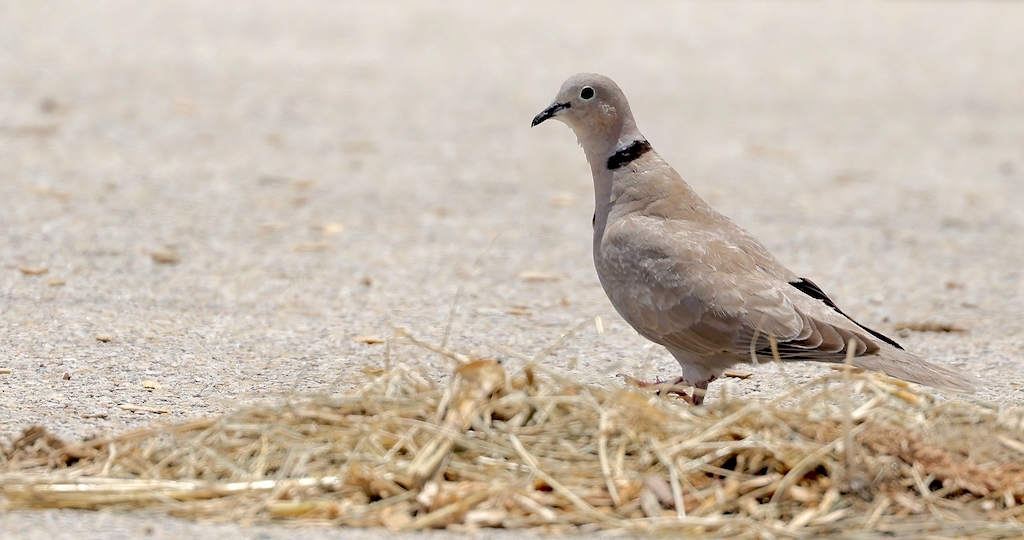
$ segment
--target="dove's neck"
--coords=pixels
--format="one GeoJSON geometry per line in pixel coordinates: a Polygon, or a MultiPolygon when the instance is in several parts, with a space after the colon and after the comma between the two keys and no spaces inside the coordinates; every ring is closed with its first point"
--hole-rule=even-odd
{"type": "Polygon", "coordinates": [[[594,226],[596,231],[602,231],[606,225],[608,216],[614,202],[613,189],[615,172],[629,166],[629,161],[622,162],[623,156],[630,161],[639,157],[642,153],[651,150],[645,138],[639,131],[631,117],[627,117],[613,129],[597,129],[585,130],[586,134],[578,137],[591,167],[594,184],[595,204],[594,226]],[[639,149],[640,153],[635,156],[629,154],[634,153],[639,149]]]}
{"type": "Polygon", "coordinates": [[[637,129],[635,123],[631,117],[627,117],[613,129],[596,129],[586,130],[584,135],[578,135],[579,141],[582,146],[591,167],[595,193],[595,222],[600,222],[602,227],[612,203],[613,170],[609,166],[609,160],[619,152],[625,150],[638,141],[647,141],[637,129]]]}
{"type": "Polygon", "coordinates": [[[594,218],[595,242],[598,242],[610,220],[637,213],[650,217],[674,220],[697,220],[714,221],[721,217],[687,185],[675,170],[659,156],[634,125],[629,129],[623,129],[617,137],[609,137],[603,140],[581,141],[592,169],[595,192],[595,211],[594,218]]]}
{"type": "Polygon", "coordinates": [[[613,179],[613,171],[606,166],[608,156],[605,152],[597,153],[594,155],[587,151],[588,160],[591,166],[594,184],[595,202],[595,221],[599,221],[603,222],[607,215],[611,204],[611,194],[613,179]]]}

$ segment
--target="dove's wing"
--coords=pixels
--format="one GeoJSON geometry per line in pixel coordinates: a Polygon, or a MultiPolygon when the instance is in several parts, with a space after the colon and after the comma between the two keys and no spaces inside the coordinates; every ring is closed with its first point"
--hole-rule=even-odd
{"type": "Polygon", "coordinates": [[[812,281],[798,278],[770,255],[753,237],[724,218],[712,228],[701,222],[631,215],[609,223],[601,242],[601,258],[606,290],[619,312],[644,336],[671,349],[698,356],[719,357],[725,353],[739,361],[749,360],[751,348],[763,358],[772,356],[769,334],[776,339],[776,350],[784,360],[809,360],[844,363],[848,348],[854,342],[854,365],[925,384],[962,390],[972,390],[974,385],[958,372],[936,366],[902,350],[897,343],[847,317],[812,281]]]}

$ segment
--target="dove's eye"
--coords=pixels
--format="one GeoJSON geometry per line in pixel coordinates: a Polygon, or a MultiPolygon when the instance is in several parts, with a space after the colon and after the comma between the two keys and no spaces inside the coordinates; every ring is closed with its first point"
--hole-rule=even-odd
{"type": "Polygon", "coordinates": [[[593,88],[588,86],[586,86],[581,89],[580,94],[580,98],[584,100],[590,100],[595,96],[595,92],[593,88]]]}

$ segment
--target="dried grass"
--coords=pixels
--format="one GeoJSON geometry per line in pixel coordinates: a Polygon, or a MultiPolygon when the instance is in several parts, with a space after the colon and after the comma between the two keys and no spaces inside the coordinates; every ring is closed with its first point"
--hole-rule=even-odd
{"type": "Polygon", "coordinates": [[[0,457],[0,488],[8,508],[162,508],[174,515],[197,519],[252,521],[286,520],[357,527],[384,526],[394,530],[441,528],[468,530],[480,527],[539,528],[554,532],[610,530],[642,534],[703,534],[735,538],[916,535],[997,538],[1021,536],[1019,518],[1024,512],[1024,409],[938,401],[918,388],[880,376],[839,370],[767,403],[728,397],[700,409],[641,389],[585,386],[532,365],[511,377],[496,361],[463,362],[443,387],[407,367],[367,373],[366,386],[344,397],[293,399],[281,405],[252,407],[225,416],[71,444],[56,439],[41,428],[29,428],[0,457]]]}

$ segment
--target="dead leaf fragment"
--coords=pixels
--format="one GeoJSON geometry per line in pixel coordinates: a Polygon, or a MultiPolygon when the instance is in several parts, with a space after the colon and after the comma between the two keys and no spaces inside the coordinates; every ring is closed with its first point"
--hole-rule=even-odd
{"type": "Polygon", "coordinates": [[[27,275],[42,275],[48,273],[49,269],[45,267],[21,267],[20,270],[22,274],[27,275]]]}
{"type": "Polygon", "coordinates": [[[527,271],[520,273],[518,277],[523,281],[530,282],[552,282],[557,281],[561,278],[555,275],[537,271],[527,271]]]}
{"type": "Polygon", "coordinates": [[[922,322],[905,322],[896,324],[894,327],[896,331],[934,332],[951,333],[965,333],[969,330],[951,323],[944,323],[932,321],[924,321],[922,322]]]}
{"type": "Polygon", "coordinates": [[[352,339],[355,341],[364,343],[370,345],[385,343],[385,339],[377,336],[363,335],[352,337],[352,339]]]}
{"type": "Polygon", "coordinates": [[[115,337],[109,334],[97,334],[95,337],[96,340],[102,342],[106,343],[111,342],[114,338],[115,337]]]}
{"type": "Polygon", "coordinates": [[[747,379],[752,377],[752,373],[744,371],[734,370],[725,370],[723,373],[723,377],[737,378],[742,379],[747,379]]]}
{"type": "Polygon", "coordinates": [[[385,370],[376,366],[368,365],[361,368],[360,372],[367,376],[371,378],[375,378],[380,376],[384,374],[385,370]]]}
{"type": "Polygon", "coordinates": [[[62,286],[66,284],[66,279],[54,277],[49,279],[48,284],[49,286],[53,287],[62,286]]]}
{"type": "Polygon", "coordinates": [[[167,409],[152,407],[138,405],[128,404],[122,404],[119,408],[126,411],[133,412],[149,412],[159,414],[169,414],[171,411],[167,409]]]}
{"type": "Polygon", "coordinates": [[[54,198],[64,202],[68,201],[71,197],[69,193],[57,190],[48,186],[42,185],[31,186],[32,191],[38,195],[43,197],[54,198]]]}
{"type": "Polygon", "coordinates": [[[5,126],[2,130],[14,136],[39,137],[46,137],[54,135],[58,132],[58,125],[54,124],[40,124],[38,125],[29,125],[5,126]]]}
{"type": "Polygon", "coordinates": [[[562,192],[555,193],[550,196],[550,201],[553,206],[558,207],[565,207],[572,206],[576,201],[576,197],[572,193],[562,192]]]}
{"type": "Polygon", "coordinates": [[[340,235],[345,229],[344,225],[338,222],[329,222],[320,226],[320,230],[323,235],[328,237],[340,235]]]}
{"type": "Polygon", "coordinates": [[[0,374],[6,375],[7,374],[11,374],[12,372],[13,371],[9,368],[0,368],[0,374]]]}
{"type": "Polygon", "coordinates": [[[157,250],[150,253],[153,261],[160,264],[176,264],[180,262],[180,255],[175,250],[168,248],[157,250]]]}

